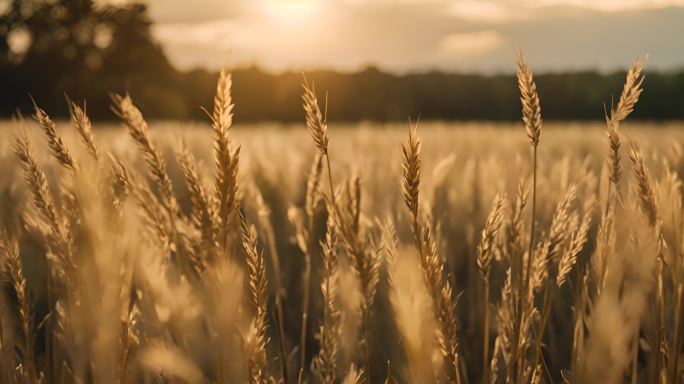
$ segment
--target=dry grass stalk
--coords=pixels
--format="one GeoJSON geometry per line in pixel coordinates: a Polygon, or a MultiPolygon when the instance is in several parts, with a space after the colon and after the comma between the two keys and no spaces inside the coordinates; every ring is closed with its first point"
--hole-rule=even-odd
{"type": "MultiPolygon", "coordinates": [[[[177,245],[170,224],[168,216],[164,208],[150,189],[139,182],[129,179],[128,182],[140,213],[143,217],[145,224],[145,229],[152,237],[157,239],[158,243],[167,254],[173,254],[177,248],[177,245]]],[[[120,177],[126,177],[123,173],[120,177]]]]}
{"type": "Polygon", "coordinates": [[[168,174],[166,164],[161,153],[152,139],[148,126],[141,112],[134,104],[129,95],[112,95],[112,109],[125,123],[131,136],[137,144],[147,163],[151,175],[159,187],[162,203],[167,212],[172,223],[175,221],[179,210],[173,189],[171,180],[168,174]]]}
{"type": "Polygon", "coordinates": [[[577,261],[577,256],[584,246],[588,239],[591,225],[591,211],[585,212],[578,228],[572,235],[566,248],[560,258],[556,280],[557,287],[559,288],[563,286],[567,280],[569,274],[577,261]]]}
{"type": "Polygon", "coordinates": [[[535,81],[533,75],[524,59],[522,53],[518,52],[517,61],[517,73],[518,85],[521,97],[523,117],[528,139],[532,147],[536,148],[539,142],[542,126],[541,111],[540,102],[535,81]]]}
{"type": "Polygon", "coordinates": [[[216,244],[215,226],[213,209],[208,196],[201,182],[194,157],[183,142],[177,155],[181,169],[190,193],[192,221],[196,229],[199,230],[202,236],[202,241],[208,257],[212,260],[213,256],[212,253],[216,244]]]}
{"type": "Polygon", "coordinates": [[[522,284],[523,272],[523,261],[525,249],[525,227],[524,212],[528,202],[528,189],[524,180],[520,180],[517,187],[516,198],[510,222],[507,229],[508,246],[507,253],[511,267],[511,271],[513,279],[513,286],[518,291],[518,287],[522,284]]]}
{"type": "Polygon", "coordinates": [[[323,155],[317,153],[312,164],[307,180],[305,204],[305,210],[307,217],[313,219],[318,201],[320,197],[320,185],[323,166],[323,155]]]}
{"type": "Polygon", "coordinates": [[[618,103],[615,107],[611,109],[611,113],[608,119],[609,126],[615,129],[617,129],[620,123],[626,119],[632,112],[643,90],[643,85],[644,77],[643,73],[644,65],[644,60],[637,58],[627,73],[626,80],[618,103]]]}
{"type": "Polygon", "coordinates": [[[34,117],[43,131],[48,142],[51,152],[53,155],[63,167],[73,172],[76,168],[75,163],[69,151],[63,141],[61,137],[57,134],[55,124],[45,111],[38,107],[34,102],[34,108],[35,112],[34,117]]]}
{"type": "Polygon", "coordinates": [[[86,105],[84,101],[83,107],[79,106],[77,103],[67,99],[70,109],[71,118],[80,138],[88,153],[97,163],[100,163],[101,159],[100,151],[98,150],[92,130],[92,124],[86,112],[86,105]]]}
{"type": "Polygon", "coordinates": [[[420,237],[419,235],[420,231],[418,225],[418,215],[420,187],[421,167],[421,144],[420,139],[417,134],[417,126],[411,126],[409,130],[408,142],[406,146],[402,145],[404,160],[402,164],[403,174],[403,193],[404,201],[413,219],[414,228],[414,234],[419,241],[420,237]]]}
{"type": "Polygon", "coordinates": [[[48,236],[48,248],[53,256],[58,259],[63,272],[70,276],[71,282],[75,283],[74,279],[76,268],[72,259],[72,244],[71,231],[59,213],[49,188],[45,172],[39,168],[32,149],[30,141],[25,131],[17,133],[14,147],[14,151],[21,163],[24,173],[24,178],[32,196],[33,203],[40,213],[50,229],[48,236]]]}
{"type": "MultiPolygon", "coordinates": [[[[647,219],[647,225],[652,231],[657,243],[657,259],[658,263],[656,275],[657,279],[657,288],[655,300],[655,336],[652,342],[654,346],[661,346],[665,341],[665,337],[661,323],[665,316],[663,312],[665,307],[664,286],[664,266],[669,263],[672,266],[672,261],[668,258],[669,251],[665,240],[662,226],[663,224],[657,208],[655,193],[650,173],[645,164],[642,152],[635,142],[631,142],[629,156],[632,167],[633,173],[637,183],[635,193],[635,199],[638,201],[640,209],[647,219]]],[[[653,372],[653,380],[658,379],[661,375],[662,362],[667,356],[663,356],[662,347],[656,350],[656,357],[653,372]]]]}
{"type": "Polygon", "coordinates": [[[285,332],[285,314],[282,303],[283,296],[283,292],[281,284],[281,273],[280,259],[277,248],[275,235],[271,220],[271,210],[264,200],[259,190],[255,189],[258,219],[261,227],[266,237],[273,270],[271,281],[275,295],[275,300],[276,312],[275,316],[278,328],[278,340],[281,357],[280,355],[281,374],[285,384],[289,383],[289,375],[287,365],[287,342],[285,332]]]}
{"type": "Polygon", "coordinates": [[[380,277],[381,251],[374,243],[367,229],[361,222],[361,192],[360,181],[359,177],[354,177],[346,186],[341,205],[337,210],[335,217],[336,221],[336,228],[339,228],[341,239],[357,279],[362,297],[360,308],[361,316],[361,323],[365,356],[365,372],[371,372],[370,364],[372,359],[371,348],[371,336],[370,324],[372,309],[374,304],[380,277]]]}
{"type": "Polygon", "coordinates": [[[127,168],[121,161],[110,154],[109,157],[110,168],[112,176],[111,187],[111,195],[114,208],[117,212],[121,212],[121,209],[132,189],[132,184],[131,177],[127,168]]]}
{"type": "Polygon", "coordinates": [[[505,201],[506,201],[505,195],[497,194],[494,199],[490,212],[486,220],[485,225],[482,231],[480,243],[477,248],[477,264],[481,274],[485,279],[489,276],[490,266],[493,256],[495,241],[500,229],[503,225],[505,201]]]}
{"type": "Polygon", "coordinates": [[[312,369],[319,383],[332,384],[337,381],[338,362],[338,340],[340,336],[340,312],[337,305],[338,285],[338,255],[339,245],[334,220],[331,215],[328,220],[327,231],[325,241],[321,243],[323,262],[323,279],[321,286],[324,304],[323,309],[323,321],[319,327],[320,341],[320,348],[319,352],[312,362],[312,369]]]}
{"type": "Polygon", "coordinates": [[[541,110],[536,84],[532,74],[523,58],[522,53],[518,53],[517,64],[517,71],[518,85],[521,97],[523,121],[525,125],[527,136],[532,148],[532,189],[531,218],[527,259],[524,274],[521,270],[515,281],[522,281],[521,285],[517,287],[516,297],[518,302],[516,306],[515,327],[513,346],[513,361],[517,366],[517,372],[514,372],[513,367],[509,365],[508,375],[509,381],[514,373],[520,382],[523,374],[522,360],[520,356],[519,346],[521,341],[524,321],[523,307],[528,300],[527,296],[530,289],[530,281],[534,256],[537,188],[537,151],[542,127],[541,110]]]}
{"type": "Polygon", "coordinates": [[[325,156],[328,154],[328,144],[327,123],[325,118],[321,112],[317,99],[314,86],[312,83],[311,86],[305,78],[302,86],[304,91],[302,98],[304,108],[306,116],[306,125],[317,147],[322,155],[325,156]]]}
{"type": "Polygon", "coordinates": [[[455,305],[451,286],[449,282],[443,275],[443,263],[437,252],[436,245],[431,236],[429,228],[421,226],[419,216],[419,195],[420,185],[421,151],[420,140],[417,134],[416,126],[411,126],[407,145],[402,145],[403,153],[403,191],[404,201],[410,212],[416,244],[420,257],[420,261],[423,278],[431,298],[434,312],[439,326],[438,339],[441,352],[445,361],[447,381],[451,382],[460,381],[460,370],[458,364],[457,322],[454,313],[455,305]]]}
{"type": "Polygon", "coordinates": [[[216,177],[214,191],[215,199],[217,203],[216,211],[218,228],[218,238],[224,252],[228,250],[229,237],[238,220],[239,198],[238,168],[239,162],[240,147],[233,148],[230,140],[229,131],[232,125],[234,107],[231,95],[232,76],[225,70],[221,70],[214,99],[214,105],[212,115],[212,128],[214,136],[214,158],[216,170],[216,177]]]}
{"type": "Polygon", "coordinates": [[[502,226],[504,217],[505,195],[496,195],[482,233],[480,243],[477,248],[477,264],[483,279],[484,285],[484,297],[483,301],[484,311],[483,340],[483,381],[489,381],[489,368],[490,364],[489,351],[489,307],[490,287],[489,276],[494,249],[495,241],[502,226]]]}
{"type": "Polygon", "coordinates": [[[633,141],[630,146],[629,158],[632,165],[633,172],[637,182],[636,196],[640,202],[640,206],[647,218],[649,226],[654,228],[659,224],[659,220],[656,203],[655,192],[654,192],[650,174],[646,167],[641,149],[633,141]]]}
{"type": "Polygon", "coordinates": [[[23,340],[21,364],[24,368],[23,371],[29,383],[33,383],[37,379],[35,368],[34,351],[35,329],[33,319],[33,306],[19,253],[19,245],[15,239],[10,239],[7,233],[4,229],[0,229],[0,251],[2,255],[0,259],[5,266],[9,277],[9,281],[14,290],[16,296],[18,312],[20,321],[23,340]]]}
{"type": "Polygon", "coordinates": [[[322,155],[318,152],[312,164],[307,180],[304,213],[305,211],[306,221],[305,225],[300,223],[297,226],[297,233],[298,243],[304,255],[304,260],[305,268],[302,282],[303,292],[302,314],[300,336],[300,370],[303,372],[306,367],[306,343],[308,331],[308,323],[310,296],[311,290],[312,258],[312,251],[314,247],[315,236],[314,235],[314,223],[316,207],[320,194],[319,186],[322,169],[322,155]]]}
{"type": "MultiPolygon", "coordinates": [[[[606,119],[608,130],[607,134],[609,141],[609,166],[610,174],[609,179],[617,192],[618,184],[621,176],[620,153],[620,142],[619,125],[623,121],[631,114],[643,90],[644,75],[642,73],[644,68],[644,64],[642,60],[638,58],[627,73],[627,77],[619,100],[617,105],[611,108],[610,115],[606,114],[606,119]]],[[[612,198],[609,196],[609,204],[611,204],[612,198]]]]}
{"type": "Polygon", "coordinates": [[[247,353],[249,357],[249,382],[252,384],[261,384],[267,382],[267,363],[268,365],[266,346],[268,342],[268,338],[266,333],[268,312],[267,314],[268,295],[266,271],[263,256],[257,249],[256,229],[253,226],[249,228],[243,217],[241,220],[241,232],[244,249],[247,255],[246,262],[248,272],[250,291],[250,299],[255,311],[255,315],[251,327],[250,333],[247,338],[247,353]]]}

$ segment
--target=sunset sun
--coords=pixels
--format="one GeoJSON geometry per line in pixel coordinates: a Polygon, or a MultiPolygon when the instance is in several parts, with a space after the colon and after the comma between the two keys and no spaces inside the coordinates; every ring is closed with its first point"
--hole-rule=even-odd
{"type": "Polygon", "coordinates": [[[317,0],[265,0],[263,4],[263,11],[273,19],[281,22],[292,23],[297,23],[308,17],[313,15],[319,11],[320,7],[320,2],[317,0]]]}

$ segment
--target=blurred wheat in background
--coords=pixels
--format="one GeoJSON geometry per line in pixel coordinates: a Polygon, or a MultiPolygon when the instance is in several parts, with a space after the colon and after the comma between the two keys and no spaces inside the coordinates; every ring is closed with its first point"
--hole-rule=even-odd
{"type": "Polygon", "coordinates": [[[302,129],[234,129],[231,73],[221,72],[208,126],[150,125],[129,95],[112,95],[111,108],[124,124],[94,131],[84,104],[68,101],[72,122],[57,124],[36,104],[33,119],[17,118],[4,129],[2,143],[2,224],[0,242],[3,287],[0,304],[0,383],[475,383],[680,383],[684,381],[683,356],[684,226],[680,174],[684,169],[682,134],[676,128],[622,127],[643,93],[643,60],[637,60],[629,71],[619,98],[607,108],[605,125],[543,125],[543,107],[532,72],[520,54],[517,69],[523,127],[476,124],[451,128],[435,123],[411,122],[401,129],[356,129],[328,123],[326,103],[311,81],[303,80],[301,115],[311,137],[302,129]]]}

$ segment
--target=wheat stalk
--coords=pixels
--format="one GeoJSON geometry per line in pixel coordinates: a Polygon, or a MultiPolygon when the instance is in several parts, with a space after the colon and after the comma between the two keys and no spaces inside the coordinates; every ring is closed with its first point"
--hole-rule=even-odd
{"type": "Polygon", "coordinates": [[[629,158],[632,165],[633,172],[637,182],[637,191],[636,195],[639,200],[641,208],[648,220],[648,224],[654,228],[658,225],[659,218],[656,203],[655,193],[652,186],[651,177],[649,172],[645,165],[643,154],[641,150],[636,143],[632,142],[630,144],[629,158]]]}
{"type": "Polygon", "coordinates": [[[203,243],[210,258],[212,257],[213,250],[216,245],[214,214],[209,198],[201,182],[194,157],[185,144],[182,142],[180,148],[177,154],[181,171],[185,179],[189,191],[192,208],[191,212],[194,225],[201,232],[203,243]]]}
{"type": "MultiPolygon", "coordinates": [[[[519,299],[515,323],[514,347],[513,362],[522,364],[519,353],[519,345],[523,326],[522,307],[527,300],[526,296],[529,290],[532,265],[534,258],[534,244],[536,215],[537,183],[537,152],[542,126],[540,102],[535,81],[532,74],[523,58],[522,53],[518,52],[517,61],[517,72],[518,86],[521,96],[522,114],[528,139],[532,148],[532,194],[530,230],[527,260],[524,277],[521,276],[517,279],[523,281],[522,286],[518,287],[517,295],[519,299]]],[[[519,366],[516,378],[521,379],[523,369],[519,366]]],[[[509,380],[513,372],[513,367],[509,366],[509,380]]]]}
{"type": "Polygon", "coordinates": [[[71,118],[80,138],[88,153],[97,163],[100,163],[101,159],[100,151],[98,150],[92,130],[92,124],[86,112],[86,103],[84,102],[82,107],[67,98],[67,102],[69,106],[71,118]]]}
{"type": "Polygon", "coordinates": [[[489,381],[489,367],[490,363],[489,358],[489,305],[490,287],[489,276],[494,249],[494,243],[499,232],[503,224],[504,208],[506,197],[503,195],[496,195],[483,229],[480,242],[477,248],[477,265],[483,278],[484,288],[484,296],[483,300],[484,308],[483,345],[483,381],[489,381]]]}
{"type": "MultiPolygon", "coordinates": [[[[608,188],[614,188],[616,192],[621,175],[620,154],[620,138],[619,129],[620,123],[626,119],[632,112],[643,90],[644,74],[643,76],[644,63],[641,57],[637,59],[629,70],[626,79],[620,98],[617,105],[611,108],[610,115],[606,114],[607,132],[609,143],[609,164],[610,174],[609,178],[612,184],[608,188]]],[[[608,204],[612,202],[611,193],[612,189],[609,189],[609,197],[608,204]]]]}
{"type": "Polygon", "coordinates": [[[403,153],[403,191],[404,201],[411,215],[412,223],[424,281],[428,289],[439,326],[438,340],[440,345],[440,350],[445,360],[447,380],[451,382],[460,380],[458,361],[456,328],[457,324],[454,312],[455,305],[450,284],[443,276],[443,264],[437,253],[436,245],[432,239],[429,228],[421,226],[419,216],[419,195],[420,185],[421,151],[420,140],[417,134],[417,128],[414,124],[410,129],[407,145],[402,145],[403,153]]]}
{"type": "Polygon", "coordinates": [[[300,337],[300,372],[302,375],[306,365],[306,343],[308,331],[309,301],[310,302],[312,264],[312,254],[313,242],[315,238],[314,233],[314,220],[316,206],[320,192],[319,187],[322,168],[322,155],[318,152],[312,164],[307,180],[305,200],[306,226],[305,230],[300,224],[299,229],[300,247],[304,253],[304,258],[305,268],[303,278],[303,296],[301,326],[300,337]]]}
{"type": "Polygon", "coordinates": [[[337,379],[337,368],[338,340],[340,335],[339,324],[340,313],[336,300],[338,293],[338,238],[336,231],[334,218],[330,215],[328,222],[325,240],[321,243],[323,263],[323,281],[320,286],[324,301],[323,314],[323,321],[319,328],[320,338],[320,350],[312,362],[312,371],[316,373],[317,380],[324,384],[334,384],[337,379]]]}
{"type": "Polygon", "coordinates": [[[341,239],[347,253],[351,259],[351,264],[358,281],[362,298],[360,307],[365,357],[365,372],[371,372],[371,335],[370,324],[372,308],[374,303],[380,278],[381,250],[375,245],[364,227],[360,224],[361,200],[361,192],[360,181],[359,177],[354,177],[346,186],[343,200],[337,210],[335,218],[337,220],[336,225],[341,235],[341,239]]]}
{"type": "Polygon", "coordinates": [[[172,223],[174,222],[178,214],[178,206],[173,189],[171,180],[168,174],[166,164],[161,153],[152,139],[149,130],[148,125],[141,112],[134,104],[129,95],[124,96],[112,94],[112,109],[116,115],[120,117],[125,123],[131,136],[137,144],[145,159],[149,170],[154,179],[159,186],[162,203],[167,212],[172,223]]]}
{"type": "Polygon", "coordinates": [[[542,126],[541,111],[540,102],[535,81],[533,75],[524,59],[522,52],[517,52],[517,77],[518,85],[522,107],[522,114],[528,139],[532,147],[534,148],[538,147],[542,126]]]}
{"type": "Polygon", "coordinates": [[[14,146],[14,152],[19,159],[24,172],[24,178],[33,198],[33,203],[48,224],[50,231],[48,238],[48,244],[49,248],[59,261],[62,268],[70,279],[71,283],[75,283],[75,275],[76,267],[73,263],[72,256],[72,244],[71,233],[68,227],[64,222],[57,210],[56,205],[49,188],[46,174],[38,165],[32,150],[31,143],[25,131],[20,131],[17,134],[14,146]]]}
{"type": "Polygon", "coordinates": [[[45,134],[47,140],[51,151],[53,155],[63,167],[73,172],[76,168],[75,163],[68,149],[64,143],[61,137],[57,134],[55,124],[45,111],[39,107],[34,102],[34,108],[35,112],[34,117],[45,134]]]}
{"type": "Polygon", "coordinates": [[[249,380],[250,384],[266,384],[267,354],[266,348],[268,341],[266,332],[267,324],[267,307],[268,299],[267,282],[265,265],[262,253],[257,250],[256,229],[252,226],[248,226],[244,217],[240,217],[241,228],[242,244],[247,256],[246,261],[248,272],[250,291],[250,297],[251,303],[255,310],[255,315],[252,322],[251,341],[248,351],[249,359],[249,380]]]}
{"type": "Polygon", "coordinates": [[[305,78],[302,86],[304,91],[302,98],[304,110],[306,115],[306,125],[317,147],[322,155],[325,156],[328,154],[328,143],[327,124],[318,104],[314,86],[312,83],[311,86],[305,78]]]}
{"type": "Polygon", "coordinates": [[[497,194],[493,200],[492,207],[487,217],[484,228],[483,228],[480,242],[477,248],[477,265],[481,274],[484,279],[487,279],[489,275],[491,261],[493,256],[495,241],[499,231],[503,224],[505,199],[506,201],[505,195],[497,194]]]}
{"type": "Polygon", "coordinates": [[[0,250],[4,257],[3,263],[7,266],[10,282],[16,295],[24,345],[22,349],[23,353],[22,362],[26,370],[28,382],[33,382],[36,380],[34,342],[33,307],[24,272],[19,254],[19,245],[15,239],[10,240],[8,235],[4,228],[0,230],[0,250]]]}
{"type": "Polygon", "coordinates": [[[567,278],[573,267],[577,261],[577,256],[584,246],[588,239],[591,222],[591,212],[585,212],[580,225],[577,230],[573,233],[568,245],[560,258],[556,280],[556,283],[558,288],[562,287],[567,280],[567,278]]]}
{"type": "Polygon", "coordinates": [[[212,115],[212,127],[214,138],[214,158],[216,170],[216,176],[214,189],[215,199],[217,203],[216,211],[219,228],[218,233],[220,244],[225,252],[228,248],[228,238],[238,216],[239,202],[239,194],[238,171],[240,147],[232,148],[229,132],[232,125],[234,104],[232,102],[231,92],[232,80],[231,74],[224,69],[220,73],[214,100],[214,105],[212,115]]]}

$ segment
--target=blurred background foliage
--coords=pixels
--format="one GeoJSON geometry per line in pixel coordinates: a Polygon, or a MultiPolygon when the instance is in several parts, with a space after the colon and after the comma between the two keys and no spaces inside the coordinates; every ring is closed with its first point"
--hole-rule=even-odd
{"type": "MultiPolygon", "coordinates": [[[[4,8],[0,17],[0,117],[7,118],[18,111],[30,112],[31,97],[57,117],[68,116],[64,95],[88,102],[88,111],[94,119],[113,119],[109,106],[109,92],[129,92],[149,118],[202,120],[206,117],[199,107],[210,105],[217,73],[201,69],[183,72],[174,68],[165,55],[162,47],[151,35],[151,22],[144,3],[117,6],[96,4],[93,0],[11,0],[4,8]]],[[[432,72],[395,75],[370,67],[354,73],[339,73],[331,71],[313,71],[306,75],[316,83],[318,89],[330,91],[329,115],[331,120],[354,121],[404,121],[407,117],[420,115],[427,120],[478,120],[509,121],[519,119],[519,102],[513,74],[486,75],[432,72]]],[[[268,121],[297,122],[302,120],[300,101],[302,74],[297,72],[274,74],[264,72],[257,67],[235,69],[233,95],[238,105],[236,121],[268,121]]],[[[541,74],[537,77],[545,120],[586,120],[603,118],[603,100],[620,87],[625,73],[586,72],[541,74]]],[[[652,120],[674,120],[684,118],[684,70],[664,73],[648,73],[645,86],[646,90],[634,118],[652,120]]]]}

